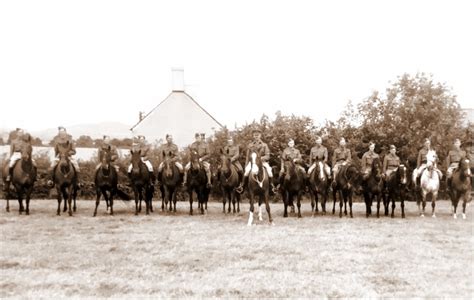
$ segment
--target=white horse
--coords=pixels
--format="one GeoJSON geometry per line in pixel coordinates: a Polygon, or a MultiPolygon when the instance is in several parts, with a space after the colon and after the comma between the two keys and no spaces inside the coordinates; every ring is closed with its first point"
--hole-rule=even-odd
{"type": "Polygon", "coordinates": [[[442,175],[441,171],[436,168],[435,167],[437,156],[435,150],[429,150],[427,154],[427,161],[425,170],[422,172],[420,182],[421,189],[421,193],[422,209],[420,209],[420,201],[418,197],[417,203],[419,212],[421,217],[424,217],[424,213],[426,204],[426,198],[428,194],[431,194],[432,210],[432,217],[435,218],[435,204],[438,192],[440,186],[440,182],[442,175]]]}

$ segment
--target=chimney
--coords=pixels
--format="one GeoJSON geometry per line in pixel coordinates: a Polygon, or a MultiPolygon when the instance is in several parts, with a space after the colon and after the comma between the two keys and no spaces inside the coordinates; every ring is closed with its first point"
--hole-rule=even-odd
{"type": "Polygon", "coordinates": [[[184,92],[184,69],[180,68],[172,68],[172,91],[175,92],[184,92]]]}

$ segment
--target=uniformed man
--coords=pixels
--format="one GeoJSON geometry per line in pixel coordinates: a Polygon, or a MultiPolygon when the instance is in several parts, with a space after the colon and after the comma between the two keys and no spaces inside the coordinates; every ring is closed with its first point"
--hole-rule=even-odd
{"type": "Polygon", "coordinates": [[[333,169],[333,185],[335,184],[336,176],[339,170],[342,165],[345,165],[351,161],[351,153],[350,149],[346,148],[346,141],[344,137],[342,137],[339,143],[339,147],[335,149],[333,155],[332,159],[333,169]]]}
{"type": "Polygon", "coordinates": [[[227,140],[227,145],[225,146],[223,150],[225,155],[229,158],[231,162],[237,169],[238,177],[240,183],[242,181],[243,173],[243,168],[239,160],[240,156],[240,149],[239,145],[234,144],[234,140],[232,136],[228,136],[230,137],[227,140]]]}
{"type": "MultiPolygon", "coordinates": [[[[146,166],[149,172],[150,176],[150,183],[154,185],[155,177],[152,164],[149,159],[148,155],[150,151],[150,146],[146,141],[145,136],[139,134],[132,145],[132,150],[133,148],[135,152],[140,150],[141,158],[142,161],[146,166]]],[[[133,166],[131,162],[130,164],[127,171],[130,177],[131,173],[133,166]]]]}
{"type": "Polygon", "coordinates": [[[23,143],[22,136],[23,138],[24,132],[21,128],[17,128],[14,135],[12,135],[10,146],[9,165],[8,174],[5,180],[8,184],[11,180],[13,168],[16,162],[21,159],[21,154],[23,143]]]}
{"type": "Polygon", "coordinates": [[[380,157],[379,156],[378,154],[374,152],[375,146],[375,144],[372,140],[369,144],[369,150],[363,154],[361,162],[361,166],[363,174],[363,180],[367,180],[370,175],[373,160],[380,157]]]}
{"type": "Polygon", "coordinates": [[[168,158],[173,162],[174,162],[177,168],[179,169],[180,175],[183,175],[184,170],[182,165],[179,160],[180,160],[179,151],[177,145],[173,143],[173,138],[171,134],[166,134],[165,138],[166,138],[167,143],[166,143],[161,147],[160,152],[160,164],[158,168],[158,184],[161,184],[162,176],[162,172],[164,165],[164,160],[168,158]]]}
{"type": "MultiPolygon", "coordinates": [[[[303,166],[301,166],[302,162],[303,162],[301,154],[299,150],[295,148],[295,142],[291,137],[288,142],[288,147],[283,150],[281,157],[281,166],[279,174],[279,183],[277,187],[275,188],[279,189],[279,188],[283,182],[285,174],[285,170],[284,165],[285,161],[289,160],[293,161],[293,163],[297,164],[297,167],[301,170],[305,176],[306,172],[303,166]]],[[[304,178],[306,181],[306,176],[304,178]]]]}
{"type": "Polygon", "coordinates": [[[53,139],[55,157],[49,170],[52,174],[52,179],[47,182],[48,186],[53,187],[55,182],[54,172],[56,167],[59,162],[60,158],[60,154],[63,153],[67,154],[71,163],[75,169],[77,178],[79,179],[80,170],[76,159],[72,156],[76,154],[75,144],[71,135],[69,135],[64,127],[60,126],[58,128],[58,133],[53,139]]]}
{"type": "MultiPolygon", "coordinates": [[[[210,156],[210,152],[208,144],[204,141],[205,135],[197,133],[195,135],[195,142],[190,145],[189,151],[195,151],[198,153],[199,159],[203,166],[206,172],[207,178],[207,185],[210,189],[211,185],[211,176],[210,163],[206,160],[208,160],[210,156]]],[[[191,162],[188,162],[185,167],[183,185],[186,185],[187,181],[187,174],[191,166],[191,162]]]]}
{"type": "MultiPolygon", "coordinates": [[[[447,187],[451,189],[451,184],[452,176],[453,172],[459,167],[459,163],[462,159],[466,158],[466,152],[460,148],[461,146],[461,142],[458,138],[454,140],[454,145],[453,149],[449,151],[446,161],[447,169],[447,174],[446,172],[447,180],[447,187]]],[[[470,173],[470,168],[469,171],[470,173]]]]}
{"type": "Polygon", "coordinates": [[[327,163],[328,159],[328,152],[326,147],[322,145],[322,138],[318,136],[316,138],[316,145],[311,149],[310,154],[310,166],[308,170],[307,174],[310,175],[316,166],[316,165],[319,161],[323,162],[323,167],[327,177],[329,180],[331,177],[331,170],[327,163]]]}
{"type": "Polygon", "coordinates": [[[268,145],[261,140],[261,132],[259,129],[255,129],[252,131],[253,137],[253,141],[247,146],[247,150],[245,164],[246,165],[243,180],[237,189],[237,191],[241,193],[244,190],[248,183],[248,177],[251,170],[251,165],[250,156],[252,152],[260,153],[262,162],[262,166],[266,169],[269,177],[270,187],[272,191],[276,191],[276,190],[273,184],[273,176],[272,169],[268,162],[270,158],[270,151],[268,145]]]}
{"type": "Polygon", "coordinates": [[[396,154],[396,149],[395,145],[390,145],[389,150],[389,154],[385,155],[383,163],[383,175],[387,180],[393,171],[397,170],[397,169],[400,165],[400,159],[396,154]]]}
{"type": "Polygon", "coordinates": [[[102,161],[104,157],[107,153],[110,153],[111,157],[111,164],[115,169],[118,174],[119,170],[119,166],[115,164],[115,161],[119,158],[118,151],[116,146],[111,144],[111,140],[109,136],[104,134],[102,143],[98,148],[98,155],[99,163],[96,167],[95,170],[97,173],[97,170],[101,167],[102,161]]]}
{"type": "MultiPolygon", "coordinates": [[[[417,159],[417,167],[413,172],[413,178],[417,179],[422,173],[427,166],[427,157],[428,151],[433,150],[431,147],[431,143],[429,139],[425,137],[424,141],[424,145],[423,148],[419,151],[417,159]]],[[[433,168],[438,172],[440,179],[442,175],[441,172],[437,169],[437,165],[435,161],[433,168]]],[[[436,160],[437,162],[437,157],[436,160]]]]}

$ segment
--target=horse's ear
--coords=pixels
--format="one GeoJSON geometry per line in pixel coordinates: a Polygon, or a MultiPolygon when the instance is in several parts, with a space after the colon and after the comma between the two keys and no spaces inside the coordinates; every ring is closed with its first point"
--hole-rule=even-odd
{"type": "Polygon", "coordinates": [[[164,158],[166,155],[165,151],[163,149],[162,154],[164,158]]]}
{"type": "Polygon", "coordinates": [[[229,149],[228,148],[226,152],[227,152],[228,155],[229,153],[229,149]]]}
{"type": "Polygon", "coordinates": [[[135,154],[134,153],[133,149],[131,149],[130,152],[131,155],[135,154]]]}
{"type": "Polygon", "coordinates": [[[224,154],[223,151],[222,147],[221,149],[220,147],[220,153],[223,154],[224,154]]]}
{"type": "Polygon", "coordinates": [[[108,146],[108,150],[110,151],[111,150],[111,146],[109,144],[108,146]]]}

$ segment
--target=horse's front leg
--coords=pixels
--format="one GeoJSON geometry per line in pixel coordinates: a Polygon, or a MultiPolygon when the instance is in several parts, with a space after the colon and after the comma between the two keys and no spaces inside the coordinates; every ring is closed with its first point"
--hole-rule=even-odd
{"type": "Polygon", "coordinates": [[[340,209],[340,215],[339,213],[340,218],[342,218],[342,214],[343,202],[345,201],[344,196],[345,198],[345,195],[340,189],[339,194],[340,199],[339,203],[340,209]]]}
{"type": "Polygon", "coordinates": [[[222,197],[223,209],[223,213],[225,214],[226,212],[226,208],[225,210],[226,204],[226,199],[227,201],[226,197],[227,198],[226,192],[224,187],[221,187],[222,197]]]}
{"type": "Polygon", "coordinates": [[[265,194],[265,202],[267,214],[268,214],[269,222],[272,225],[274,225],[273,220],[271,214],[270,206],[269,201],[269,195],[267,191],[265,194]]]}
{"type": "Polygon", "coordinates": [[[77,208],[76,206],[77,190],[77,186],[74,186],[72,190],[73,207],[73,212],[76,212],[77,208]]]}
{"type": "Polygon", "coordinates": [[[352,191],[349,191],[349,196],[348,194],[349,202],[349,206],[350,212],[349,210],[350,218],[353,218],[352,203],[353,203],[352,196],[353,195],[352,191]]]}
{"type": "Polygon", "coordinates": [[[26,215],[29,215],[29,209],[30,199],[33,187],[31,187],[33,186],[29,187],[26,193],[26,215]]]}
{"type": "Polygon", "coordinates": [[[380,197],[377,193],[377,195],[371,194],[370,196],[372,200],[375,196],[376,197],[377,205],[377,218],[381,217],[380,216],[380,197]]]}
{"type": "Polygon", "coordinates": [[[61,200],[62,196],[61,191],[58,187],[57,189],[57,199],[58,203],[57,212],[58,217],[60,214],[61,200]]]}
{"type": "Polygon", "coordinates": [[[113,199],[116,192],[115,193],[115,189],[112,189],[110,193],[109,204],[110,202],[110,215],[114,215],[113,208],[113,199]]]}
{"type": "Polygon", "coordinates": [[[300,192],[298,192],[297,196],[297,200],[298,214],[298,218],[301,218],[302,217],[301,212],[301,197],[302,197],[300,192]]]}
{"type": "Polygon", "coordinates": [[[17,194],[19,205],[19,214],[21,215],[24,210],[25,210],[23,204],[23,194],[19,188],[19,192],[18,190],[17,194]]]}
{"type": "Polygon", "coordinates": [[[139,197],[137,188],[134,188],[135,203],[136,205],[135,215],[138,215],[139,211],[139,197]]]}
{"type": "Polygon", "coordinates": [[[96,204],[95,209],[93,215],[94,218],[97,214],[97,210],[100,202],[101,193],[101,190],[98,188],[96,188],[96,204]]]}
{"type": "Polygon", "coordinates": [[[427,194],[423,191],[421,193],[421,209],[420,216],[423,217],[424,217],[425,208],[426,204],[426,198],[427,194]]]}
{"type": "Polygon", "coordinates": [[[467,204],[470,194],[470,190],[468,190],[468,191],[464,193],[463,198],[463,211],[462,216],[465,221],[466,218],[466,208],[467,204]]]}
{"type": "Polygon", "coordinates": [[[174,212],[177,212],[176,208],[177,198],[176,200],[176,195],[177,191],[175,190],[174,190],[171,195],[172,200],[173,202],[174,208],[174,212]]]}
{"type": "Polygon", "coordinates": [[[69,195],[67,193],[67,188],[63,188],[62,190],[63,194],[63,198],[64,202],[63,212],[66,212],[68,207],[68,201],[69,195]]]}
{"type": "Polygon", "coordinates": [[[335,212],[335,209],[337,198],[336,196],[337,192],[336,188],[334,188],[333,191],[333,206],[332,213],[334,216],[335,212]]]}
{"type": "Polygon", "coordinates": [[[432,218],[436,218],[435,212],[436,200],[438,192],[433,192],[432,195],[432,204],[431,202],[432,210],[432,218]]]}
{"type": "Polygon", "coordinates": [[[68,212],[69,216],[72,216],[72,205],[73,191],[73,187],[74,186],[70,185],[68,191],[68,212]]]}
{"type": "Polygon", "coordinates": [[[344,193],[344,192],[342,193],[346,195],[344,195],[343,199],[344,197],[344,215],[348,216],[347,215],[347,199],[348,193],[347,191],[344,193]]]}
{"type": "Polygon", "coordinates": [[[189,214],[192,215],[193,215],[193,191],[191,190],[187,193],[189,193],[189,200],[190,206],[190,210],[189,214]]]}
{"type": "Polygon", "coordinates": [[[387,202],[388,206],[391,200],[392,206],[391,218],[394,218],[394,211],[396,206],[395,199],[396,201],[396,196],[394,195],[389,194],[388,196],[387,194],[387,202]]]}
{"type": "Polygon", "coordinates": [[[253,198],[254,196],[252,192],[250,192],[249,195],[249,205],[250,203],[249,212],[249,216],[247,226],[251,226],[253,222],[254,204],[254,200],[253,198]]]}

